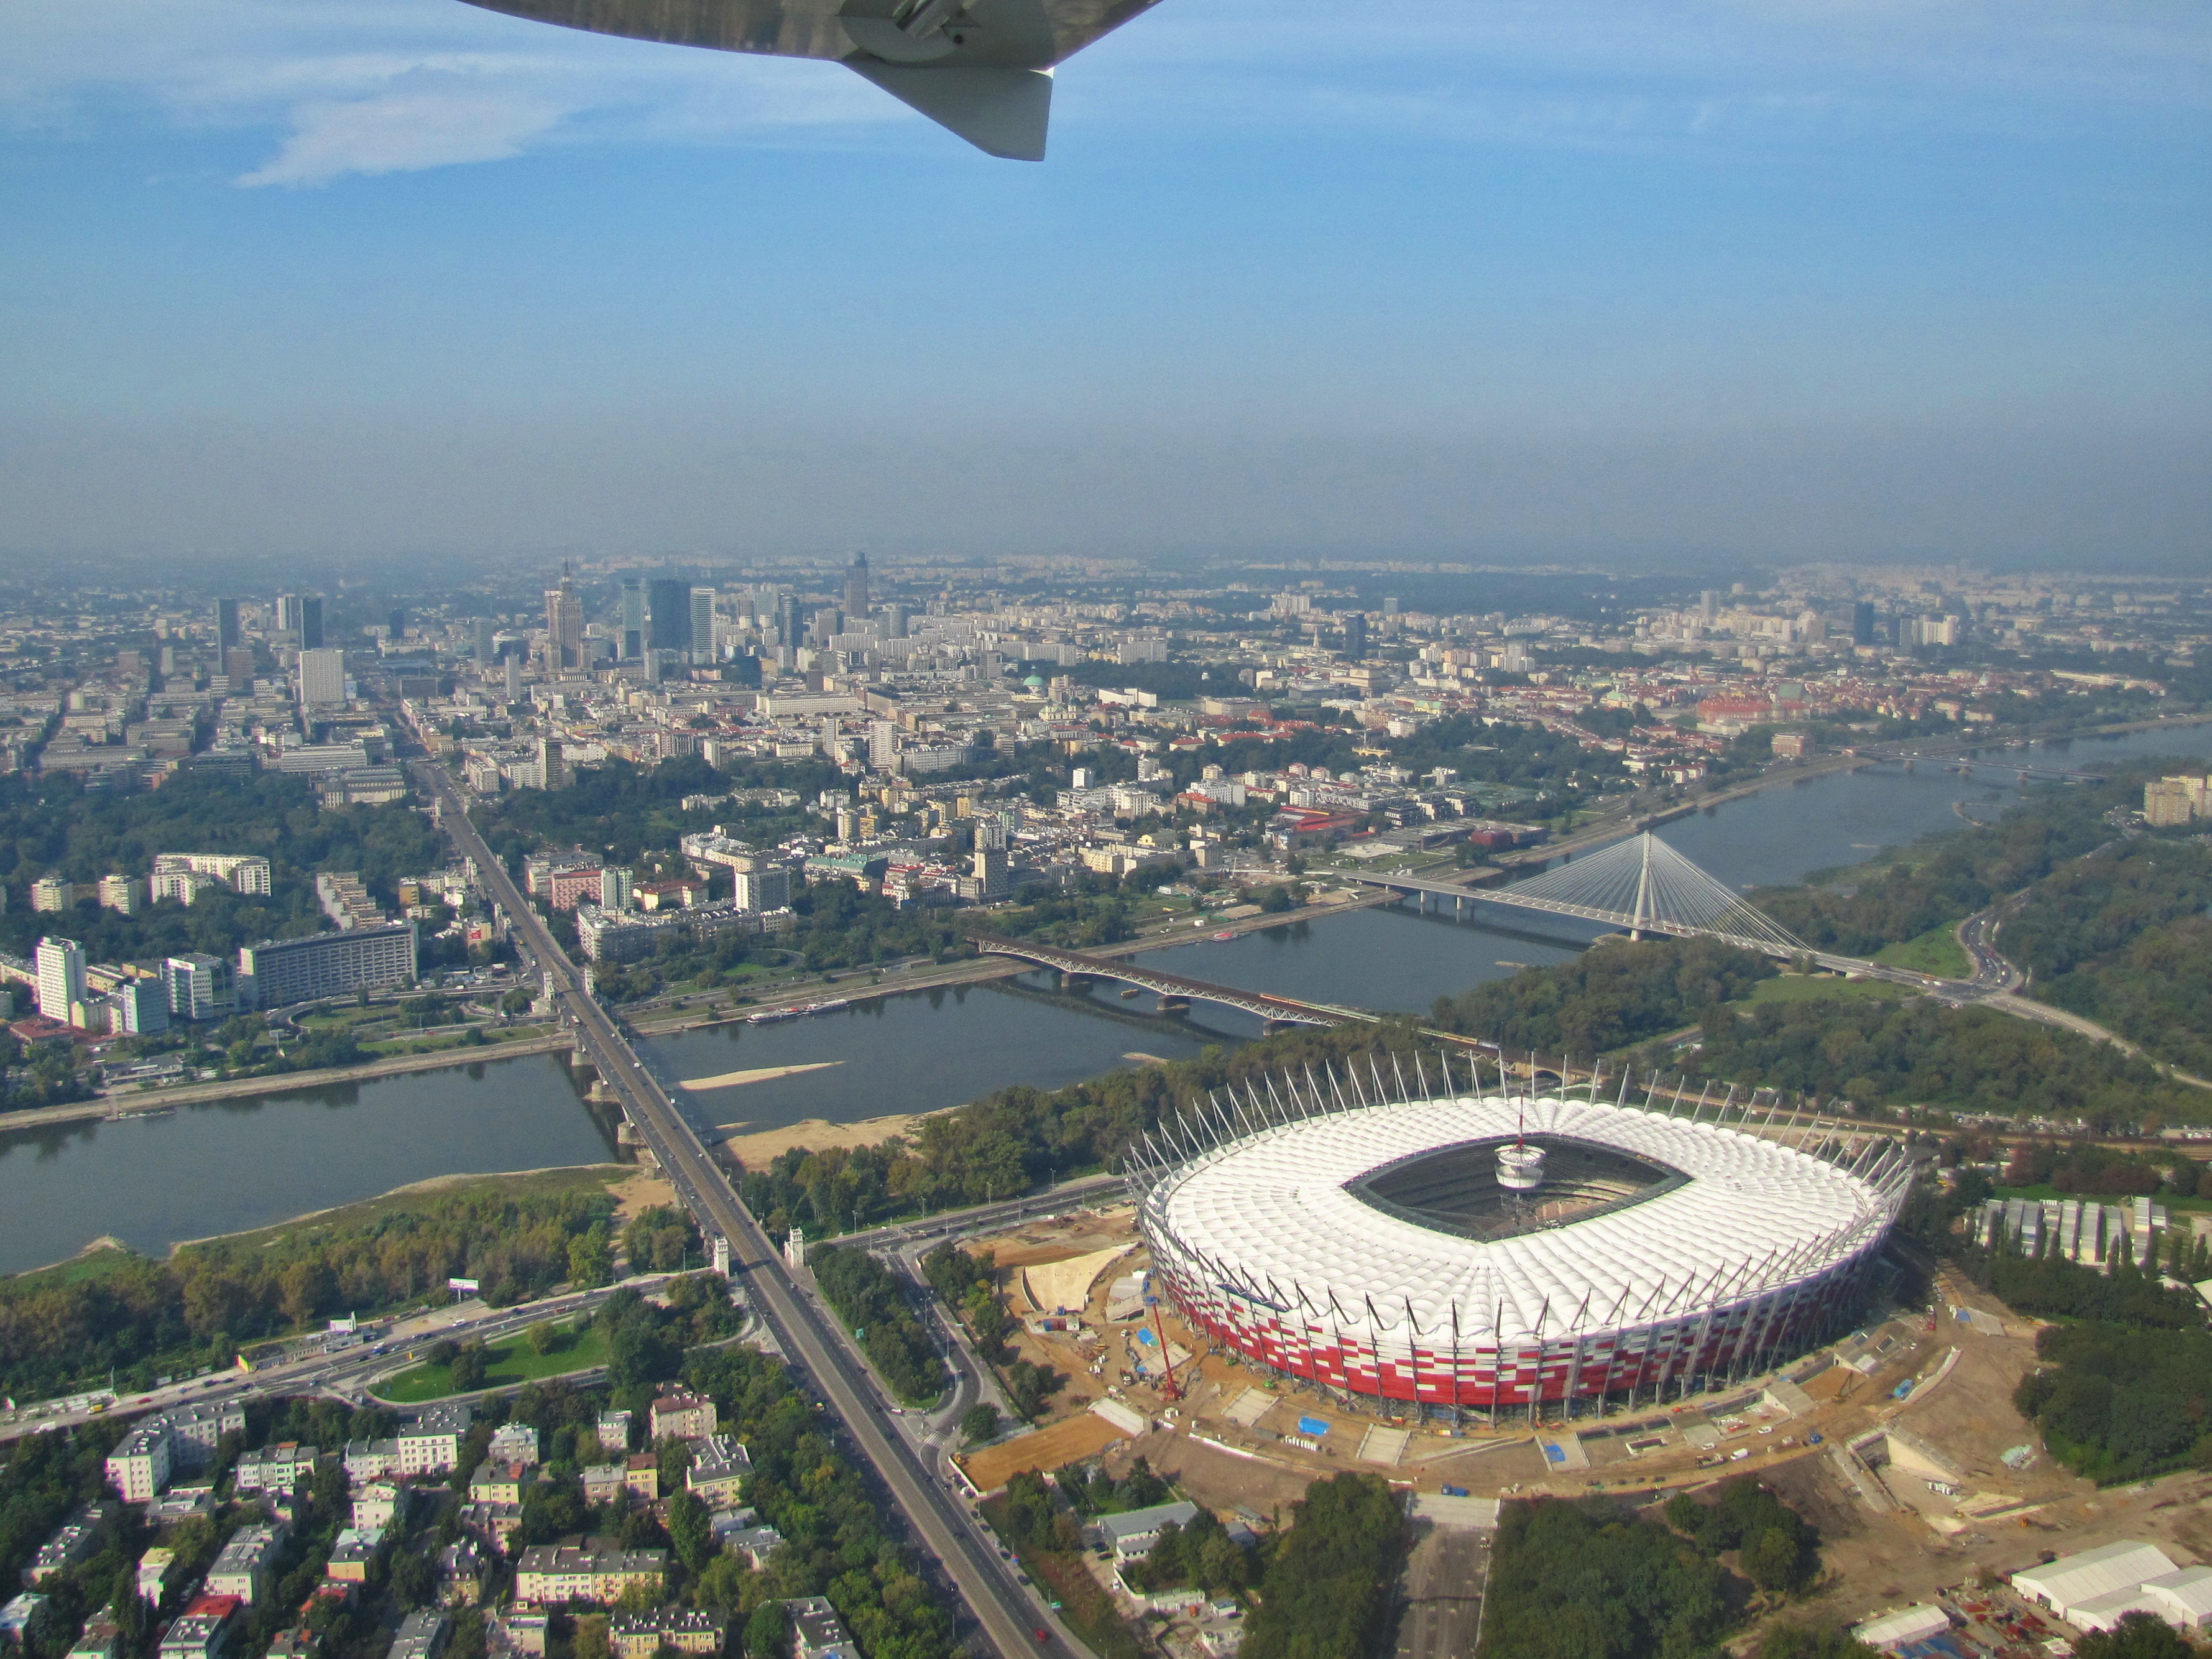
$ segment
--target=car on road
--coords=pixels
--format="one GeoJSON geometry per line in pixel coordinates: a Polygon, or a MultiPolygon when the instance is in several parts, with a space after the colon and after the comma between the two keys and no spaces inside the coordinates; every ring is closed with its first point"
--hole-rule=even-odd
{"type": "Polygon", "coordinates": [[[1038,1628],[1033,1631],[1034,1638],[1042,1644],[1048,1644],[1051,1639],[1051,1634],[1047,1629],[1038,1628]]]}

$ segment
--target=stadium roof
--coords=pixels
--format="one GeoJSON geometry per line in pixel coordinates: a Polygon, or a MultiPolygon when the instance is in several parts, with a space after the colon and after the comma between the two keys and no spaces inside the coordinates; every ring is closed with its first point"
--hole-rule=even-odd
{"type": "Polygon", "coordinates": [[[1383,1212],[1346,1188],[1379,1166],[1447,1147],[1514,1136],[1524,1102],[1492,1096],[1373,1105],[1273,1125],[1190,1158],[1150,1188],[1143,1211],[1153,1242],[1203,1256],[1209,1277],[1233,1294],[1289,1310],[1300,1296],[1340,1331],[1404,1343],[1407,1315],[1425,1343],[1456,1327],[1468,1341],[1558,1340],[1731,1303],[1825,1273],[1880,1237],[1893,1218],[1902,1186],[1862,1177],[1807,1152],[1733,1128],[1632,1108],[1547,1097],[1524,1103],[1529,1136],[1570,1136],[1658,1160],[1689,1179],[1648,1200],[1502,1238],[1468,1238],[1383,1212]]]}

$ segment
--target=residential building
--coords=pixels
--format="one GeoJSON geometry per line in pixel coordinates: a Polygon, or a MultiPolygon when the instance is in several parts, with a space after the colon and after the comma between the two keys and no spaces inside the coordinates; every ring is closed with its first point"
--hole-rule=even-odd
{"type": "Polygon", "coordinates": [[[175,1470],[200,1470],[214,1464],[223,1435],[245,1432],[246,1420],[242,1401],[234,1399],[217,1402],[191,1403],[173,1407],[161,1415],[173,1434],[172,1462],[175,1470]]]}
{"type": "Polygon", "coordinates": [[[161,968],[161,976],[171,1017],[196,1023],[226,1018],[237,1011],[235,969],[231,963],[211,956],[198,953],[166,958],[161,968]]]}
{"type": "Polygon", "coordinates": [[[513,1536],[520,1530],[523,1514],[520,1504],[471,1503],[462,1507],[459,1518],[463,1531],[503,1552],[509,1548],[513,1536]]]}
{"type": "Polygon", "coordinates": [[[692,1441],[714,1435],[717,1425],[717,1409],[712,1399],[671,1386],[657,1395],[648,1410],[649,1439],[655,1444],[669,1435],[692,1441]]]}
{"type": "Polygon", "coordinates": [[[408,1477],[450,1472],[459,1465],[461,1443],[468,1434],[473,1411],[466,1403],[434,1405],[423,1409],[413,1421],[402,1427],[396,1439],[400,1475],[408,1477]]]}
{"type": "Polygon", "coordinates": [[[95,1503],[82,1506],[39,1547],[21,1574],[24,1583],[34,1589],[93,1553],[104,1530],[118,1510],[114,1504],[95,1503]]]}
{"type": "Polygon", "coordinates": [[[339,1583],[366,1583],[386,1534],[382,1529],[352,1527],[340,1530],[334,1541],[325,1567],[325,1578],[339,1583]]]}
{"type": "Polygon", "coordinates": [[[250,1606],[266,1597],[272,1588],[276,1565],[286,1533],[284,1528],[272,1524],[243,1526],[231,1536],[209,1571],[204,1583],[208,1593],[237,1597],[243,1603],[250,1606]]]}
{"type": "Polygon", "coordinates": [[[515,1600],[537,1605],[555,1605],[571,1601],[612,1602],[634,1584],[658,1592],[665,1573],[665,1551],[655,1549],[625,1551],[612,1538],[573,1537],[558,1544],[526,1547],[518,1565],[514,1591],[515,1600]]]}
{"type": "Polygon", "coordinates": [[[93,1615],[75,1643],[68,1650],[65,1659],[125,1659],[120,1653],[120,1631],[112,1616],[103,1609],[93,1615]]]}
{"type": "Polygon", "coordinates": [[[77,941],[50,936],[40,940],[34,953],[37,1008],[40,1016],[70,1024],[72,1008],[84,1002],[86,957],[77,941]]]}
{"type": "Polygon", "coordinates": [[[859,1659],[858,1651],[831,1604],[823,1596],[811,1596],[785,1601],[782,1605],[791,1623],[793,1637],[793,1659],[859,1659]]]}
{"type": "Polygon", "coordinates": [[[230,1621],[211,1614],[186,1614],[173,1621],[164,1634],[157,1649],[158,1659],[216,1659],[225,1650],[230,1621]]]}
{"type": "Polygon", "coordinates": [[[785,1540],[774,1527],[757,1525],[735,1530],[726,1534],[719,1534],[726,1549],[745,1560],[754,1571],[763,1570],[785,1540]]]}
{"type": "Polygon", "coordinates": [[[51,874],[33,881],[30,890],[31,909],[35,913],[58,913],[69,909],[76,901],[75,885],[51,874]]]}
{"type": "Polygon", "coordinates": [[[136,1424],[105,1460],[107,1480],[126,1503],[149,1503],[166,1487],[172,1470],[173,1436],[167,1424],[157,1419],[136,1424]]]}
{"type": "Polygon", "coordinates": [[[272,890],[271,862],[264,856],[248,854],[165,853],[155,855],[153,863],[154,897],[166,896],[160,883],[162,877],[181,874],[194,874],[216,878],[237,893],[266,895],[272,890]]]}
{"type": "Polygon", "coordinates": [[[516,1462],[504,1462],[488,1460],[473,1471],[466,1494],[471,1504],[520,1504],[530,1482],[532,1465],[516,1462]]]}
{"type": "Polygon", "coordinates": [[[604,902],[605,872],[602,868],[587,866],[559,870],[551,873],[549,878],[549,905],[554,911],[574,910],[581,901],[604,902]]]}
{"type": "Polygon", "coordinates": [[[375,1480],[354,1488],[351,1501],[351,1524],[357,1529],[383,1530],[404,1522],[412,1489],[386,1480],[375,1480]]]}
{"type": "Polygon", "coordinates": [[[158,1546],[149,1549],[140,1558],[136,1571],[136,1585],[138,1596],[158,1607],[177,1574],[175,1551],[168,1547],[158,1546]]]}
{"type": "Polygon", "coordinates": [[[443,1613],[427,1608],[417,1608],[406,1614],[387,1650],[386,1659],[438,1659],[443,1650],[451,1623],[443,1613]]]}
{"type": "Polygon", "coordinates": [[[342,1456],[349,1481],[355,1484],[395,1477],[401,1472],[397,1438],[382,1440],[347,1442],[342,1456]]]}
{"type": "Polygon", "coordinates": [[[660,1496],[658,1455],[652,1452],[641,1452],[629,1456],[623,1465],[625,1486],[631,1494],[649,1503],[657,1501],[660,1496]]]}
{"type": "Polygon", "coordinates": [[[734,873],[734,901],[737,909],[748,912],[781,911],[791,904],[790,866],[781,862],[757,862],[753,867],[737,869],[734,873]]]}
{"type": "Polygon", "coordinates": [[[464,1536],[440,1550],[437,1563],[440,1601],[445,1607],[475,1606],[483,1595],[485,1559],[475,1541],[464,1536]]]}
{"type": "Polygon", "coordinates": [[[602,1447],[610,1453],[624,1452],[628,1449],[633,1414],[629,1410],[611,1410],[601,1412],[597,1420],[595,1431],[602,1447]]]}
{"type": "Polygon", "coordinates": [[[112,873],[100,878],[96,886],[97,900],[101,907],[125,915],[135,914],[143,908],[145,902],[145,884],[137,878],[120,873],[112,873]]]}
{"type": "Polygon", "coordinates": [[[642,1613],[618,1613],[610,1621],[610,1643],[618,1659],[650,1659],[663,1645],[696,1656],[720,1655],[728,1640],[728,1620],[704,1609],[666,1607],[642,1613]]]}
{"type": "Polygon", "coordinates": [[[416,975],[416,930],[410,920],[243,947],[239,957],[239,978],[251,984],[255,1006],[269,1008],[363,990],[375,991],[412,983],[416,975]]]}
{"type": "Polygon", "coordinates": [[[738,1501],[743,1483],[752,1470],[747,1449],[732,1437],[710,1435],[698,1443],[691,1467],[686,1471],[685,1486],[711,1509],[738,1501]]]}

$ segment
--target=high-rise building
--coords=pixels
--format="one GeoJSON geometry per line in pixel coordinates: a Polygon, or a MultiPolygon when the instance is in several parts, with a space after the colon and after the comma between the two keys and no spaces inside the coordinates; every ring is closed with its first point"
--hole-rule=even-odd
{"type": "Polygon", "coordinates": [[[320,596],[307,595],[299,599],[299,644],[301,650],[319,649],[325,646],[324,602],[320,596]]]}
{"type": "Polygon", "coordinates": [[[562,743],[558,738],[541,738],[538,746],[538,761],[542,787],[550,791],[563,787],[568,781],[562,743]]]}
{"type": "Polygon", "coordinates": [[[171,1016],[197,1023],[228,1017],[236,1008],[235,973],[231,962],[207,954],[190,954],[166,958],[160,971],[171,1016]]]}
{"type": "Polygon", "coordinates": [[[1852,640],[1855,646],[1872,646],[1876,642],[1875,633],[1876,623],[1875,605],[1869,601],[1860,601],[1854,604],[1852,616],[1852,640]]]}
{"type": "Polygon", "coordinates": [[[973,870],[978,896],[983,902],[1004,899],[1009,892],[1009,855],[1003,848],[979,844],[974,852],[973,870]]]}
{"type": "Polygon", "coordinates": [[[691,612],[690,584],[676,579],[654,579],[647,584],[648,648],[688,652],[690,647],[691,612]]]}
{"type": "Polygon", "coordinates": [[[1367,617],[1364,612],[1353,611],[1346,614],[1342,620],[1345,657],[1354,661],[1363,659],[1367,654],[1367,617]]]}
{"type": "Polygon", "coordinates": [[[734,874],[734,902],[738,909],[748,912],[763,912],[787,908],[791,902],[790,870],[788,865],[761,862],[753,867],[737,870],[734,874]]]}
{"type": "Polygon", "coordinates": [[[82,947],[76,941],[50,936],[40,939],[34,954],[38,1012],[44,1017],[68,1024],[73,1006],[84,1001],[86,959],[82,947]]]}
{"type": "Polygon", "coordinates": [[[296,645],[300,627],[301,599],[298,594],[279,594],[276,599],[274,629],[278,635],[289,637],[296,645]]]}
{"type": "Polygon", "coordinates": [[[909,637],[909,622],[908,607],[902,604],[892,603],[885,606],[884,635],[886,639],[904,639],[909,637]]]}
{"type": "Polygon", "coordinates": [[[342,707],[347,701],[343,652],[334,648],[301,649],[298,663],[299,701],[305,708],[342,707]]]}
{"type": "Polygon", "coordinates": [[[691,662],[696,665],[708,665],[713,662],[715,641],[715,590],[710,586],[692,586],[689,598],[689,626],[691,662]]]}
{"type": "Polygon", "coordinates": [[[582,604],[571,574],[565,571],[558,584],[544,592],[548,634],[547,665],[555,672],[584,666],[582,604]]]}
{"type": "Polygon", "coordinates": [[[216,601],[216,627],[218,653],[225,653],[240,647],[243,641],[240,622],[239,601],[234,598],[222,598],[216,601]]]}
{"type": "Polygon", "coordinates": [[[844,609],[848,617],[857,622],[866,617],[871,611],[870,574],[866,555],[862,551],[855,554],[847,573],[844,586],[844,609]]]}
{"type": "Polygon", "coordinates": [[[795,594],[785,592],[778,595],[775,607],[775,622],[778,635],[779,646],[787,650],[799,644],[799,603],[795,594]]]}
{"type": "Polygon", "coordinates": [[[255,662],[254,653],[251,647],[242,646],[230,648],[223,653],[224,672],[233,690],[240,690],[249,686],[254,676],[255,662]]]}
{"type": "Polygon", "coordinates": [[[388,636],[394,641],[403,640],[406,632],[406,613],[404,607],[395,606],[390,611],[387,626],[388,636]]]}
{"type": "Polygon", "coordinates": [[[622,661],[641,660],[646,648],[646,607],[643,580],[637,576],[623,577],[619,593],[617,657],[622,661]]]}
{"type": "Polygon", "coordinates": [[[495,646],[496,626],[494,619],[487,617],[474,618],[471,623],[471,655],[479,665],[489,665],[493,659],[495,646]]]}
{"type": "Polygon", "coordinates": [[[239,977],[252,985],[254,1006],[265,1008],[286,1006],[319,997],[380,989],[412,982],[416,973],[416,932],[413,921],[398,921],[242,947],[239,956],[239,977]]]}
{"type": "Polygon", "coordinates": [[[119,1034],[137,1036],[159,1034],[169,1029],[169,1014],[165,990],[159,978],[148,977],[127,979],[110,993],[111,1029],[119,1034]]]}
{"type": "Polygon", "coordinates": [[[511,705],[522,701],[522,658],[519,655],[511,653],[506,659],[504,666],[505,675],[505,700],[511,705]]]}

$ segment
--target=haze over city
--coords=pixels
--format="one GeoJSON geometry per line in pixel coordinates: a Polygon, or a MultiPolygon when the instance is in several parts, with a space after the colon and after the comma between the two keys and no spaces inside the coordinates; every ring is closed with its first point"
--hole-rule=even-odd
{"type": "Polygon", "coordinates": [[[1345,554],[1675,565],[1686,560],[1941,557],[2113,568],[2187,568],[2204,553],[2206,23],[2183,3],[1671,6],[1164,3],[1071,61],[1060,74],[1052,157],[1041,167],[991,162],[834,65],[685,51],[550,29],[441,0],[161,6],[93,0],[0,17],[8,373],[0,386],[0,546],[15,557],[460,555],[608,549],[727,554],[872,546],[901,551],[1345,554]]]}

